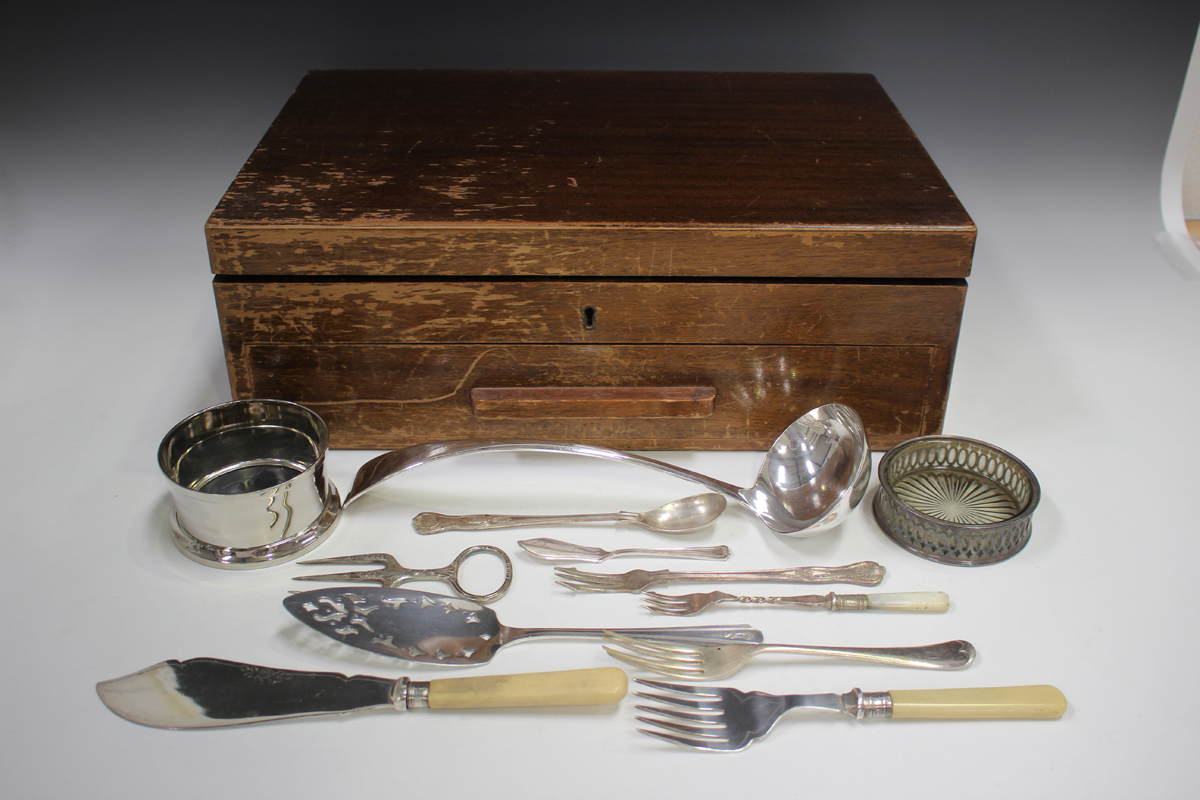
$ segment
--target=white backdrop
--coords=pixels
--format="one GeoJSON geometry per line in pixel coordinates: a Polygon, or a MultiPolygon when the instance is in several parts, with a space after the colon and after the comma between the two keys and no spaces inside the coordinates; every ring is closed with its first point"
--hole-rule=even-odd
{"type": "MultiPolygon", "coordinates": [[[[295,3],[279,6],[214,3],[200,7],[22,8],[7,18],[0,49],[0,417],[4,423],[6,643],[0,669],[0,793],[13,798],[494,794],[547,797],[924,796],[949,790],[977,797],[1176,797],[1194,794],[1196,605],[1188,600],[1197,561],[1194,456],[1200,443],[1200,281],[1187,281],[1156,251],[1163,156],[1200,17],[1193,3],[1020,3],[991,8],[940,2],[710,5],[687,3],[514,7],[295,3]],[[1031,465],[1044,489],[1029,548],[1005,564],[968,571],[910,557],[883,537],[865,505],[835,532],[808,540],[781,539],[736,509],[688,542],[730,544],[736,568],[878,560],[890,569],[881,591],[947,590],[955,601],[948,615],[894,617],[723,607],[696,622],[751,621],[773,641],[903,645],[967,637],[981,654],[970,670],[950,674],[781,659],[757,662],[728,683],[775,692],[1055,683],[1071,703],[1060,722],[913,723],[792,718],[744,754],[716,756],[677,750],[636,734],[630,701],[610,710],[354,716],[188,733],[144,729],[113,716],[96,698],[94,684],[166,659],[208,655],[274,666],[427,678],[448,674],[337,647],[304,632],[279,606],[298,567],[229,574],[185,561],[167,541],[167,487],[154,462],[158,440],[180,418],[229,397],[202,233],[204,220],[300,76],[307,68],[380,66],[806,70],[875,72],[946,175],[980,228],[945,430],[998,444],[1031,465]]],[[[418,567],[445,563],[475,536],[413,537],[408,521],[419,510],[525,512],[643,509],[692,492],[693,486],[628,467],[546,455],[495,455],[429,465],[352,508],[320,555],[385,550],[418,567]]],[[[652,624],[632,596],[572,596],[554,585],[550,568],[519,556],[513,592],[494,606],[504,622],[519,626],[652,624]]],[[[612,664],[595,644],[531,642],[506,648],[476,675],[612,664]]],[[[660,453],[661,458],[737,483],[753,479],[761,453],[660,453]]],[[[612,528],[543,532],[592,544],[662,542],[647,533],[612,528]]],[[[329,472],[344,492],[368,452],[332,452],[329,472]]],[[[524,531],[489,538],[512,552],[524,531]]]]}

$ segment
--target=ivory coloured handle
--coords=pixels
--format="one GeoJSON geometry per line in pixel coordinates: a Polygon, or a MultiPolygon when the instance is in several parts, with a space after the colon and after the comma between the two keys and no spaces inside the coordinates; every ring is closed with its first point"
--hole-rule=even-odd
{"type": "Polygon", "coordinates": [[[1058,719],[1066,712],[1067,702],[1061,691],[1050,685],[924,690],[893,690],[889,692],[892,698],[892,719],[1058,719]]]}
{"type": "Polygon", "coordinates": [[[602,705],[619,702],[627,692],[627,675],[620,668],[606,667],[601,668],[482,677],[436,679],[429,682],[428,704],[431,709],[462,709],[602,705]]]}
{"type": "Polygon", "coordinates": [[[867,595],[869,610],[924,612],[937,613],[948,611],[950,603],[949,595],[943,592],[908,592],[906,593],[883,593],[867,595]]]}

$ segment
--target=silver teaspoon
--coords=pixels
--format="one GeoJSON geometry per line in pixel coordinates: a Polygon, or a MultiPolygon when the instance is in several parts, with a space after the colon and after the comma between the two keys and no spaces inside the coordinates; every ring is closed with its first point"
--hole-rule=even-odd
{"type": "Polygon", "coordinates": [[[614,557],[640,556],[717,560],[729,559],[731,552],[726,545],[703,547],[677,548],[625,548],[612,551],[570,543],[550,538],[536,538],[517,542],[525,551],[536,557],[550,561],[570,561],[598,563],[614,557]]]}
{"type": "Polygon", "coordinates": [[[432,534],[455,530],[486,530],[541,525],[549,525],[585,522],[627,522],[658,533],[689,533],[707,526],[723,513],[727,506],[726,497],[715,493],[706,493],[674,501],[649,511],[640,513],[622,511],[598,514],[554,515],[498,515],[486,514],[451,516],[430,512],[424,512],[415,516],[412,523],[418,534],[432,534]]]}

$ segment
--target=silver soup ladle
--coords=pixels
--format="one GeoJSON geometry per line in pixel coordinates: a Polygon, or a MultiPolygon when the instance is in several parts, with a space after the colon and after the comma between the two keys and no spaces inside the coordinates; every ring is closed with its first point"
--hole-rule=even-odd
{"type": "Polygon", "coordinates": [[[481,452],[524,451],[574,454],[636,464],[696,483],[722,494],[746,507],[777,533],[804,538],[836,526],[861,500],[869,483],[871,458],[865,430],[857,413],[848,406],[834,403],[815,408],[788,425],[768,450],[753,486],[743,488],[650,458],[596,446],[536,440],[468,439],[415,445],[386,453],[363,464],[344,503],[349,505],[392,475],[444,458],[481,452]]]}

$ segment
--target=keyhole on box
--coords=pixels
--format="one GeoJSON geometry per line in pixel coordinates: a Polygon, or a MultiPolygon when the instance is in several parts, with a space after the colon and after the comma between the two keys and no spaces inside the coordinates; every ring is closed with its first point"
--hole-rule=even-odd
{"type": "Polygon", "coordinates": [[[595,330],[597,325],[597,311],[595,307],[589,305],[582,309],[583,330],[595,330]]]}

